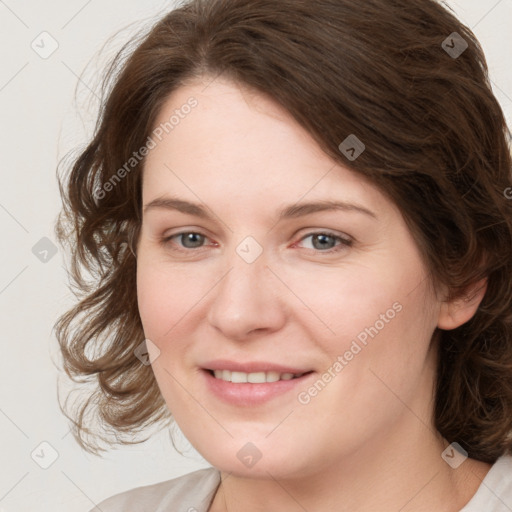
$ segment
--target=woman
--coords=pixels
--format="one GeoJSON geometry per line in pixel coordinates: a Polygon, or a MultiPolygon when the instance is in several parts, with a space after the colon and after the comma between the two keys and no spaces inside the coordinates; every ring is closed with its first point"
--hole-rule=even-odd
{"type": "Polygon", "coordinates": [[[69,376],[89,376],[99,385],[74,414],[75,435],[84,448],[96,453],[107,434],[93,436],[84,418],[91,410],[122,435],[119,442],[135,442],[130,435],[147,426],[173,419],[212,468],[110,497],[93,510],[198,511],[421,511],[472,512],[512,510],[512,225],[510,135],[499,105],[490,89],[484,55],[472,32],[434,0],[370,0],[360,3],[343,0],[190,0],[163,18],[126,58],[121,52],[106,81],[107,96],[95,136],[76,161],[62,189],[65,207],[57,232],[73,253],[73,277],[83,293],[80,303],[59,320],[56,330],[69,376]]]}

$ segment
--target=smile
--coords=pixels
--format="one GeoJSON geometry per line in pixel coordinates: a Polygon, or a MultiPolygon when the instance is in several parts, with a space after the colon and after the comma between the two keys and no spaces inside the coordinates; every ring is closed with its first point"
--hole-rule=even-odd
{"type": "Polygon", "coordinates": [[[224,370],[214,370],[216,371],[211,371],[216,379],[220,379],[227,382],[238,383],[267,383],[276,382],[282,380],[290,380],[301,377],[304,373],[297,374],[289,373],[280,373],[276,371],[245,373],[247,372],[224,370]]]}
{"type": "Polygon", "coordinates": [[[311,371],[297,374],[287,372],[269,371],[247,372],[217,369],[217,370],[204,369],[201,373],[208,393],[223,402],[232,406],[243,407],[254,407],[269,402],[279,396],[285,397],[288,392],[304,388],[306,379],[311,379],[315,372],[311,371]]]}

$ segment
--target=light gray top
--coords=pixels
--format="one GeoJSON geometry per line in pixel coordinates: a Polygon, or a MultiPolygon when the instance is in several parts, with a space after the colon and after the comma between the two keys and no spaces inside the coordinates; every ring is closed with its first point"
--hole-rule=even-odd
{"type": "MultiPolygon", "coordinates": [[[[135,488],[113,496],[103,501],[96,507],[88,512],[207,512],[220,482],[220,472],[214,468],[206,468],[177,478],[152,485],[135,488]]],[[[512,512],[512,456],[503,456],[493,465],[481,484],[476,493],[470,501],[460,512],[512,512]]]]}
{"type": "Polygon", "coordinates": [[[512,512],[512,456],[503,456],[496,461],[489,471],[479,487],[476,493],[466,506],[459,512],[512,512]]]}
{"type": "Polygon", "coordinates": [[[169,480],[146,486],[139,487],[114,495],[98,504],[95,508],[91,509],[90,512],[207,512],[220,482],[220,472],[214,468],[206,468],[169,480]]]}

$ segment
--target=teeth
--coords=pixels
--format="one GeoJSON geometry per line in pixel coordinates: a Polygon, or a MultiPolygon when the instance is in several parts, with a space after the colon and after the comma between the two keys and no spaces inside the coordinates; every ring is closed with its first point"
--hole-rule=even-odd
{"type": "Polygon", "coordinates": [[[234,383],[258,383],[275,382],[279,380],[290,380],[299,377],[303,374],[281,373],[275,371],[263,372],[257,372],[249,373],[225,370],[215,370],[214,372],[215,378],[234,383]]]}
{"type": "MultiPolygon", "coordinates": [[[[248,376],[248,374],[241,372],[231,372],[231,382],[238,383],[242,383],[247,382],[248,376]]],[[[224,378],[224,374],[226,371],[223,372],[223,376],[224,378]]]]}

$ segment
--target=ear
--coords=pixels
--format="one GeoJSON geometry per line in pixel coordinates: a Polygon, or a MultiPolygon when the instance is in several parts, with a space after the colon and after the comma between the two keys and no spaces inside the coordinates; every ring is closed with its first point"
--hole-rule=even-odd
{"type": "Polygon", "coordinates": [[[474,315],[484,296],[487,289],[487,278],[484,278],[468,287],[463,296],[451,301],[442,302],[439,314],[437,327],[441,329],[448,330],[454,329],[462,325],[471,319],[474,315]]]}

